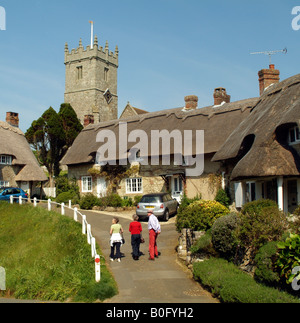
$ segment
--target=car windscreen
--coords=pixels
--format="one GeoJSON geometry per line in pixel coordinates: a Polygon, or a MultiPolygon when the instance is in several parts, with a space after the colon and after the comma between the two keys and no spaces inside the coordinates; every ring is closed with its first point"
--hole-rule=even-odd
{"type": "Polygon", "coordinates": [[[2,194],[2,192],[6,189],[4,188],[0,188],[0,194],[2,194]]]}
{"type": "Polygon", "coordinates": [[[161,197],[159,196],[145,196],[142,198],[140,203],[160,203],[161,201],[161,197]]]}

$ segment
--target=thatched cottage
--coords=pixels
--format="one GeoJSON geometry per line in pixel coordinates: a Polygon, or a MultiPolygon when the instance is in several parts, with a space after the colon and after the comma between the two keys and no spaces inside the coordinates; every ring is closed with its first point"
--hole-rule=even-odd
{"type": "MultiPolygon", "coordinates": [[[[248,117],[243,120],[218,150],[212,161],[221,162],[230,170],[230,180],[235,183],[235,198],[237,206],[241,207],[246,202],[263,198],[269,198],[277,201],[280,208],[286,212],[293,212],[300,203],[300,118],[300,73],[277,84],[270,85],[263,91],[259,100],[252,108],[248,117]]],[[[276,71],[272,65],[267,72],[276,71]]]]}
{"type": "Polygon", "coordinates": [[[7,112],[6,117],[6,122],[0,121],[0,136],[1,140],[0,149],[0,187],[5,186],[5,187],[12,186],[19,187],[31,194],[37,183],[47,181],[48,179],[44,172],[39,165],[27,141],[23,132],[18,128],[19,122],[18,113],[7,112]]]}
{"type": "MultiPolygon", "coordinates": [[[[228,173],[221,162],[211,162],[212,158],[231,134],[249,115],[253,107],[257,104],[258,98],[249,99],[236,102],[230,102],[230,97],[223,88],[217,88],[214,93],[214,106],[198,108],[198,98],[194,96],[185,97],[186,104],[184,107],[156,112],[141,114],[122,120],[115,120],[87,126],[79,135],[61,162],[69,167],[69,178],[76,178],[82,194],[91,193],[100,196],[106,193],[109,184],[101,174],[101,164],[97,158],[100,147],[108,143],[97,142],[99,134],[104,131],[115,134],[116,138],[115,146],[117,164],[121,158],[117,153],[124,148],[121,143],[120,124],[126,124],[126,135],[135,134],[135,130],[142,130],[148,139],[145,146],[149,149],[149,153],[145,147],[140,147],[135,151],[135,155],[127,165],[127,169],[135,165],[135,172],[128,177],[122,179],[117,190],[120,195],[131,197],[152,192],[170,191],[175,196],[181,195],[184,190],[190,198],[199,195],[206,199],[213,199],[219,186],[226,181],[224,174],[228,173]],[[204,131],[204,144],[202,157],[204,161],[204,168],[199,176],[187,176],[187,169],[192,169],[188,161],[178,162],[177,155],[178,145],[185,151],[186,145],[191,146],[191,157],[195,155],[197,146],[196,135],[197,130],[204,131]],[[150,154],[151,140],[154,130],[162,134],[166,134],[170,144],[170,163],[165,165],[162,161],[167,143],[161,140],[156,148],[157,157],[155,165],[151,163],[153,154],[150,154]],[[182,140],[179,144],[172,136],[175,129],[181,136],[182,140]],[[190,142],[183,139],[187,131],[193,131],[190,142]]],[[[126,142],[126,152],[128,156],[139,140],[131,142],[126,142]]]]}

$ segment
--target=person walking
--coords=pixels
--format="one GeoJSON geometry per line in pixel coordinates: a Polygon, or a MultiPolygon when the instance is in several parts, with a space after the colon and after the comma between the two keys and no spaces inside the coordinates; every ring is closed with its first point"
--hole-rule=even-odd
{"type": "Polygon", "coordinates": [[[134,216],[133,214],[133,222],[130,223],[129,230],[131,232],[131,236],[132,254],[134,260],[139,260],[140,252],[140,246],[142,239],[142,226],[140,222],[138,222],[139,217],[135,214],[134,216]]]}
{"type": "Polygon", "coordinates": [[[158,258],[157,241],[158,236],[161,232],[161,227],[157,217],[153,214],[153,211],[149,210],[147,214],[147,215],[149,218],[148,222],[149,238],[149,260],[151,260],[153,261],[155,257],[158,258]]]}
{"type": "Polygon", "coordinates": [[[121,254],[120,249],[123,243],[123,236],[122,238],[123,232],[124,232],[122,227],[119,223],[119,219],[115,217],[114,217],[112,221],[112,225],[110,231],[111,238],[110,241],[111,245],[111,249],[110,260],[113,261],[116,259],[117,259],[119,263],[121,260],[121,254]],[[115,248],[116,250],[116,255],[115,252],[115,248]]]}

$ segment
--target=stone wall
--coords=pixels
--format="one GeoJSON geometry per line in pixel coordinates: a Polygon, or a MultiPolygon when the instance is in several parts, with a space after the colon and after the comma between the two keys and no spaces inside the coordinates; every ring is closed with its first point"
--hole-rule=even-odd
{"type": "Polygon", "coordinates": [[[186,265],[189,265],[192,261],[191,251],[190,250],[192,245],[206,233],[202,231],[194,231],[190,229],[182,229],[181,234],[179,238],[179,243],[177,253],[178,251],[178,256],[181,260],[185,261],[186,265]]]}

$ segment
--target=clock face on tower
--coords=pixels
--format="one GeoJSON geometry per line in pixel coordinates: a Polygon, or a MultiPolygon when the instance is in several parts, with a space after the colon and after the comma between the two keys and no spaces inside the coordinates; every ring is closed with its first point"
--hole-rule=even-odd
{"type": "Polygon", "coordinates": [[[109,89],[107,89],[104,93],[103,95],[106,100],[109,105],[110,103],[111,102],[113,98],[111,93],[109,89]]]}

